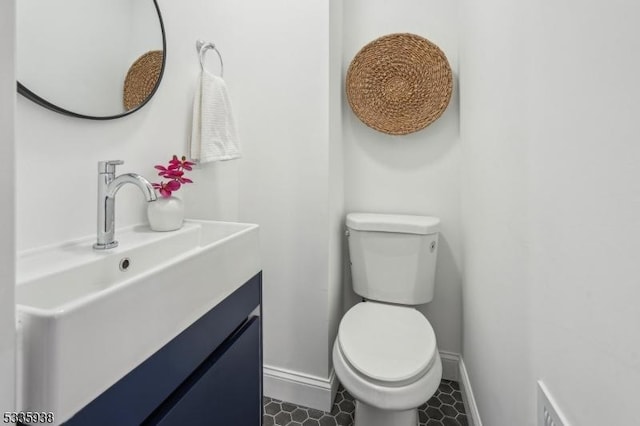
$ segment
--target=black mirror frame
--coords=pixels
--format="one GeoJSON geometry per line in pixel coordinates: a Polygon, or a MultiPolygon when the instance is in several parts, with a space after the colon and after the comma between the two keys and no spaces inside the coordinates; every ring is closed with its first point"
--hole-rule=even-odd
{"type": "Polygon", "coordinates": [[[160,9],[156,0],[152,0],[154,4],[159,20],[162,37],[162,42],[163,54],[162,65],[157,83],[147,98],[139,105],[135,108],[120,114],[109,116],[94,116],[81,114],[67,110],[56,105],[39,96],[17,81],[17,89],[18,93],[39,105],[52,111],[68,116],[92,120],[109,120],[121,118],[131,114],[139,110],[146,105],[155,94],[161,83],[165,69],[167,52],[166,45],[166,38],[165,29],[160,9]]]}

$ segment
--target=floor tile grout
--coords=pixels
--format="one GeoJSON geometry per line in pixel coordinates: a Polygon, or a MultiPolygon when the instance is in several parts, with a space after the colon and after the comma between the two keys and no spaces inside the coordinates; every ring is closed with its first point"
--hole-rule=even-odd
{"type": "MultiPolygon", "coordinates": [[[[263,426],[353,426],[353,416],[355,408],[354,398],[340,385],[331,412],[325,412],[266,397],[263,400],[263,426]]],[[[438,389],[432,398],[419,408],[419,426],[467,426],[468,423],[458,382],[442,380],[438,389]]]]}

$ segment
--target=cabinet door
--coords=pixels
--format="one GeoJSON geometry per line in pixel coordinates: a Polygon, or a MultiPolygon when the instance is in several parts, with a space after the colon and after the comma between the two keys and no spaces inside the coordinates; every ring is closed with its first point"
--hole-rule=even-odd
{"type": "Polygon", "coordinates": [[[191,377],[184,383],[174,393],[145,423],[166,426],[219,426],[261,426],[262,397],[261,393],[262,367],[260,361],[260,328],[259,317],[253,317],[205,361],[191,377]]]}
{"type": "MultiPolygon", "coordinates": [[[[243,285],[205,314],[154,354],[122,378],[66,422],[64,426],[139,426],[169,400],[196,371],[233,336],[237,334],[238,329],[247,324],[247,319],[261,302],[261,273],[258,273],[243,285]]],[[[154,327],[152,321],[148,325],[154,327]]]]}

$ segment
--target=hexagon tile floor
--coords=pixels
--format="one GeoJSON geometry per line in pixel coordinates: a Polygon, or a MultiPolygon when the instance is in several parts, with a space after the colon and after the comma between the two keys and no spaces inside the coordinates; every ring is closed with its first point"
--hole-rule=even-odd
{"type": "MultiPolygon", "coordinates": [[[[355,407],[354,398],[341,386],[337,394],[331,413],[304,407],[270,398],[264,396],[263,403],[263,426],[352,426],[355,407]]],[[[435,395],[419,408],[419,426],[467,426],[468,424],[461,393],[457,382],[443,379],[435,395]]]]}

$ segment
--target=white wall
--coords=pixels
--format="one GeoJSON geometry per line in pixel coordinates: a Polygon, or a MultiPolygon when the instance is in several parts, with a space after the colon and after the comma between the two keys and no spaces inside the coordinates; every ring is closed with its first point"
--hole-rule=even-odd
{"type": "Polygon", "coordinates": [[[14,140],[15,78],[15,62],[14,58],[15,30],[14,20],[15,4],[13,0],[0,2],[0,158],[3,158],[3,165],[0,169],[0,199],[0,257],[0,412],[13,411],[15,407],[15,303],[14,295],[15,267],[15,231],[14,224],[15,218],[14,185],[15,179],[14,140]]]}
{"type": "Polygon", "coordinates": [[[331,364],[330,349],[341,312],[341,223],[344,215],[340,119],[340,38],[339,28],[340,2],[279,0],[269,2],[224,0],[212,6],[215,33],[211,36],[222,51],[225,62],[225,74],[236,83],[233,88],[234,107],[239,117],[244,156],[235,173],[239,189],[238,216],[241,221],[260,223],[261,228],[264,292],[264,361],[269,376],[265,383],[265,394],[319,408],[329,404],[331,364]],[[311,382],[319,386],[321,398],[307,397],[299,386],[301,382],[311,382]],[[279,379],[294,376],[293,382],[279,379]]]}
{"type": "Polygon", "coordinates": [[[543,379],[574,425],[628,424],[638,417],[638,383],[640,379],[640,308],[639,263],[637,258],[640,235],[640,147],[638,143],[640,108],[640,87],[637,83],[640,72],[640,28],[637,24],[640,4],[621,0],[582,2],[575,0],[563,0],[541,10],[537,28],[546,28],[532,35],[537,42],[533,54],[539,61],[533,100],[541,125],[532,126],[531,167],[531,223],[532,245],[533,341],[536,348],[535,374],[543,379]],[[601,410],[603,398],[613,410],[601,410]],[[561,70],[568,78],[559,78],[553,68],[561,70]],[[555,100],[547,109],[550,97],[555,100]]]}
{"type": "Polygon", "coordinates": [[[637,417],[637,384],[640,379],[640,341],[637,330],[640,321],[638,276],[640,267],[635,256],[640,229],[640,148],[637,143],[640,90],[636,83],[640,70],[639,33],[634,17],[640,12],[640,5],[630,2],[583,2],[564,0],[538,9],[534,1],[516,5],[504,0],[491,0],[478,5],[471,1],[463,1],[461,102],[464,163],[463,217],[465,237],[464,356],[485,425],[535,425],[535,380],[542,379],[571,424],[583,426],[632,424],[637,417]]]}
{"type": "Polygon", "coordinates": [[[329,336],[329,282],[335,282],[329,263],[330,251],[329,229],[333,229],[334,194],[330,192],[330,124],[329,3],[319,0],[310,2],[274,1],[268,3],[256,1],[249,7],[230,0],[221,2],[217,11],[221,23],[227,23],[222,34],[233,41],[233,49],[242,61],[242,85],[247,101],[238,108],[245,124],[240,129],[245,145],[245,157],[240,169],[240,220],[262,224],[261,234],[265,291],[264,296],[265,341],[264,358],[266,366],[322,379],[328,378],[330,372],[328,344],[329,336]]]}
{"type": "Polygon", "coordinates": [[[399,32],[412,32],[431,40],[445,52],[454,73],[454,92],[449,107],[438,120],[422,131],[405,136],[389,136],[371,129],[360,122],[346,102],[344,108],[344,151],[346,211],[356,211],[432,215],[440,217],[442,221],[437,269],[435,299],[423,310],[435,329],[439,349],[459,353],[461,349],[461,287],[460,254],[461,250],[459,208],[459,162],[460,156],[458,122],[458,89],[456,79],[458,72],[458,7],[456,1],[440,0],[404,0],[392,2],[364,0],[351,0],[344,3],[344,47],[343,66],[345,72],[356,53],[367,43],[383,35],[399,32]]]}
{"type": "MultiPolygon", "coordinates": [[[[21,250],[95,233],[97,160],[123,158],[122,172],[133,171],[154,177],[153,165],[185,150],[190,125],[192,96],[199,67],[195,44],[197,38],[214,42],[224,57],[225,75],[236,115],[244,156],[241,160],[205,166],[193,175],[194,184],[183,192],[190,217],[254,222],[261,225],[264,290],[264,359],[266,366],[327,382],[331,371],[329,345],[337,325],[338,309],[335,294],[341,293],[339,224],[343,216],[342,180],[340,176],[341,134],[339,127],[329,130],[339,120],[339,108],[330,113],[330,106],[340,103],[340,94],[330,90],[330,82],[338,79],[340,57],[329,59],[330,28],[328,3],[323,1],[217,1],[191,0],[183,2],[160,1],[168,38],[167,69],[161,86],[149,105],[133,115],[117,121],[94,122],[71,119],[49,112],[22,98],[18,103],[18,243],[21,250]]],[[[116,204],[116,227],[144,221],[145,202],[136,188],[122,188],[116,204]]],[[[218,70],[217,56],[210,53],[207,66],[218,70]]]]}
{"type": "Polygon", "coordinates": [[[492,0],[481,5],[471,1],[462,2],[461,39],[461,135],[463,150],[463,182],[462,201],[464,244],[464,336],[463,355],[484,424],[494,426],[533,425],[534,390],[530,330],[530,286],[527,259],[529,255],[527,179],[528,156],[527,113],[528,83],[527,78],[528,61],[521,6],[509,1],[492,0]]]}
{"type": "Polygon", "coordinates": [[[344,182],[344,158],[342,116],[343,98],[343,82],[342,63],[344,11],[342,0],[331,0],[329,4],[329,43],[329,167],[328,183],[329,233],[328,249],[329,253],[329,281],[328,286],[329,308],[328,313],[329,329],[327,350],[330,368],[332,365],[332,350],[340,321],[344,311],[343,292],[343,285],[346,262],[345,256],[346,252],[344,233],[345,199],[344,182]]]}

